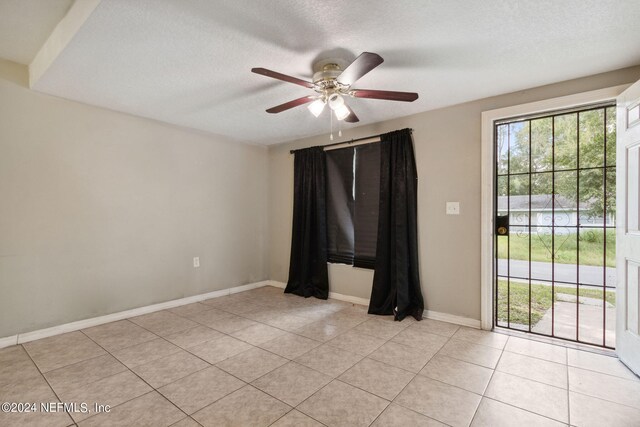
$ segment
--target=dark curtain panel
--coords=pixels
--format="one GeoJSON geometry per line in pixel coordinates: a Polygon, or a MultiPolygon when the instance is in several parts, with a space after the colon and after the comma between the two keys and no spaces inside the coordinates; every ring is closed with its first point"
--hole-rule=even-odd
{"type": "Polygon", "coordinates": [[[330,262],[352,264],[354,255],[354,237],[353,214],[354,206],[353,189],[354,181],[353,172],[354,152],[353,148],[326,151],[327,185],[326,191],[327,207],[328,258],[330,262]]]}
{"type": "Polygon", "coordinates": [[[285,292],[307,297],[313,296],[322,299],[328,299],[327,241],[325,177],[326,173],[325,153],[321,147],[314,147],[296,151],[294,163],[294,202],[292,238],[289,277],[285,292]]]}
{"type": "Polygon", "coordinates": [[[355,147],[355,210],[354,215],[355,237],[355,251],[353,265],[357,267],[373,269],[375,265],[378,225],[380,185],[380,143],[371,143],[355,147]]]}
{"type": "Polygon", "coordinates": [[[368,313],[386,315],[394,314],[396,320],[401,320],[410,315],[421,321],[424,308],[419,279],[417,235],[417,175],[411,133],[408,129],[388,133],[381,136],[380,151],[380,195],[376,260],[372,292],[368,313]]]}

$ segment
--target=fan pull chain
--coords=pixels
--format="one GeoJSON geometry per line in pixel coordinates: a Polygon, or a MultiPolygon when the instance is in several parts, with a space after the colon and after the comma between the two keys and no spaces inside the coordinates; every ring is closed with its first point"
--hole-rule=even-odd
{"type": "Polygon", "coordinates": [[[330,119],[330,140],[332,141],[334,140],[333,131],[333,112],[334,111],[330,110],[330,115],[329,113],[330,119]]]}

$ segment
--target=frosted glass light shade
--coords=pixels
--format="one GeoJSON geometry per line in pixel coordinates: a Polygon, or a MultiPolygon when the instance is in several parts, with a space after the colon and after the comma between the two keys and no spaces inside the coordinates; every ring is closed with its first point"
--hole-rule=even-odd
{"type": "Polygon", "coordinates": [[[325,106],[325,102],[320,99],[318,99],[313,102],[307,107],[312,114],[316,117],[320,117],[319,116],[323,111],[325,106]]]}
{"type": "Polygon", "coordinates": [[[342,96],[338,94],[334,93],[334,94],[330,95],[328,99],[329,107],[333,110],[335,110],[340,107],[344,105],[344,100],[342,96]]]}
{"type": "Polygon", "coordinates": [[[342,120],[349,116],[350,112],[346,105],[343,104],[335,108],[334,110],[336,117],[338,120],[342,120]]]}

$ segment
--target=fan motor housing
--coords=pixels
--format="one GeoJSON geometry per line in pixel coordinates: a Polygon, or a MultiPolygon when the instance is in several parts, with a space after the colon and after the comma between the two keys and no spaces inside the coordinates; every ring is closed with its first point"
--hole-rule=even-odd
{"type": "Polygon", "coordinates": [[[323,81],[334,80],[342,73],[342,69],[336,64],[326,64],[321,71],[314,73],[313,78],[313,82],[317,84],[323,81]]]}
{"type": "Polygon", "coordinates": [[[345,93],[349,86],[342,84],[337,81],[337,77],[342,73],[342,69],[337,63],[328,63],[323,66],[321,70],[313,74],[313,81],[316,91],[325,94],[334,92],[345,93]]]}

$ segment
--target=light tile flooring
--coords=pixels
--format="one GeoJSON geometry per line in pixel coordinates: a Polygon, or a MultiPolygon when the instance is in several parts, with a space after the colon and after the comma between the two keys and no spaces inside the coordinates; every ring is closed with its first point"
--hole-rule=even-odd
{"type": "Polygon", "coordinates": [[[365,308],[334,300],[323,301],[282,294],[282,289],[266,287],[115,322],[0,350],[0,402],[57,402],[87,404],[90,412],[20,413],[0,413],[1,426],[21,425],[244,426],[487,426],[612,426],[640,426],[640,381],[615,358],[501,334],[481,331],[432,320],[393,322],[391,317],[367,316],[365,308]],[[109,413],[95,413],[94,403],[112,406],[109,413]]]}

